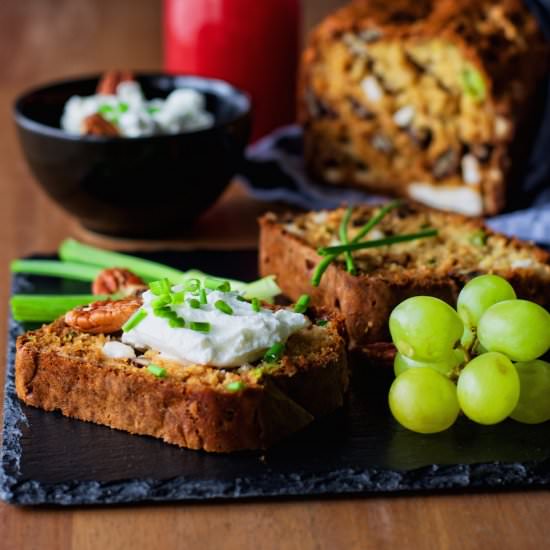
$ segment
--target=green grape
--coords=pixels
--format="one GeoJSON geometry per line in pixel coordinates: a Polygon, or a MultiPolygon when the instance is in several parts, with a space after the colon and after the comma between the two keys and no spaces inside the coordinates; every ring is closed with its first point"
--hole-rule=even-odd
{"type": "Polygon", "coordinates": [[[461,349],[455,349],[450,353],[448,357],[441,361],[435,362],[427,362],[417,361],[405,356],[398,352],[394,359],[394,373],[396,377],[410,368],[419,368],[426,367],[431,368],[445,375],[449,374],[454,368],[465,361],[465,352],[461,349]]]}
{"type": "Polygon", "coordinates": [[[550,363],[540,360],[518,363],[515,366],[519,376],[520,382],[520,395],[518,404],[510,416],[515,420],[524,423],[532,424],[541,423],[550,420],[550,363]]]}
{"type": "Polygon", "coordinates": [[[546,353],[550,347],[550,314],[543,308],[535,303],[524,300],[509,300],[497,303],[490,307],[482,316],[478,328],[478,338],[484,348],[490,351],[496,351],[506,354],[512,361],[531,361],[546,353]]]}
{"type": "Polygon", "coordinates": [[[420,433],[435,433],[445,430],[455,422],[459,412],[459,406],[457,398],[455,385],[445,376],[430,368],[411,368],[399,375],[394,381],[389,392],[389,404],[392,414],[399,423],[410,430],[420,433]]]}
{"type": "Polygon", "coordinates": [[[457,302],[457,311],[467,327],[477,327],[480,319],[484,312],[491,306],[496,303],[506,300],[512,300],[516,298],[515,291],[508,281],[496,275],[486,274],[477,277],[468,282],[459,294],[457,302]]]}
{"type": "Polygon", "coordinates": [[[403,301],[392,311],[389,321],[390,332],[394,343],[401,354],[419,361],[435,362],[446,359],[461,337],[464,329],[463,324],[455,310],[440,299],[428,296],[416,296],[403,301]]]}
{"type": "Polygon", "coordinates": [[[475,358],[465,366],[459,377],[457,387],[458,400],[463,411],[470,419],[478,423],[488,425],[495,424],[505,419],[514,409],[519,401],[520,385],[518,374],[512,362],[503,354],[494,352],[489,352],[475,358]]]}

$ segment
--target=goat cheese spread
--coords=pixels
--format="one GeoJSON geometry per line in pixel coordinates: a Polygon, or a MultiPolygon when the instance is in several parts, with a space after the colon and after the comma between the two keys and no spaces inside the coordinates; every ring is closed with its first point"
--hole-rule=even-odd
{"type": "Polygon", "coordinates": [[[176,89],[169,94],[166,99],[158,99],[146,100],[140,85],[134,81],[124,81],[117,86],[116,95],[97,94],[85,97],[79,96],[72,96],[65,105],[61,121],[62,129],[72,134],[82,135],[83,122],[89,115],[98,114],[116,126],[122,137],[136,137],[175,133],[205,129],[214,125],[214,116],[206,108],[204,95],[193,89],[176,89]]]}
{"type": "MultiPolygon", "coordinates": [[[[206,293],[207,303],[195,308],[190,306],[189,299],[198,298],[187,293],[184,302],[180,305],[171,305],[172,311],[185,320],[185,326],[181,328],[171,327],[166,319],[155,314],[151,302],[156,298],[150,290],[143,294],[143,305],[141,309],[148,313],[137,326],[122,334],[122,342],[138,349],[152,349],[160,353],[162,357],[184,364],[192,363],[222,367],[236,367],[259,359],[273,344],[285,342],[291,335],[310,324],[308,318],[302,314],[286,309],[274,311],[265,308],[255,311],[250,303],[238,299],[239,293],[213,290],[206,293]],[[190,328],[191,323],[209,323],[209,332],[201,332],[190,328]],[[231,315],[219,310],[215,305],[217,301],[223,301],[232,311],[231,315]]],[[[176,286],[172,290],[176,292],[182,288],[176,286]]]]}

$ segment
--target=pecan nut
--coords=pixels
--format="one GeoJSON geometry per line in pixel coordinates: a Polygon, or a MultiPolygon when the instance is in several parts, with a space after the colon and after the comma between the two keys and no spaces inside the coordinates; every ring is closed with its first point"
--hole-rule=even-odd
{"type": "Polygon", "coordinates": [[[104,73],[99,81],[96,89],[96,93],[104,95],[115,95],[117,90],[118,85],[122,82],[135,80],[132,72],[128,70],[112,70],[104,73]]]}
{"type": "Polygon", "coordinates": [[[121,268],[109,268],[101,271],[92,284],[92,292],[96,295],[120,293],[124,296],[128,296],[136,294],[141,291],[146,290],[147,286],[142,279],[127,269],[121,268]]]}
{"type": "Polygon", "coordinates": [[[119,136],[119,132],[116,126],[102,117],[99,113],[95,113],[86,117],[82,122],[82,126],[81,130],[83,135],[112,136],[119,136]]]}
{"type": "Polygon", "coordinates": [[[64,319],[66,324],[79,331],[94,334],[107,334],[120,331],[125,323],[142,304],[142,298],[139,296],[129,296],[129,297],[114,301],[109,300],[95,302],[85,306],[78,307],[66,313],[64,319]]]}

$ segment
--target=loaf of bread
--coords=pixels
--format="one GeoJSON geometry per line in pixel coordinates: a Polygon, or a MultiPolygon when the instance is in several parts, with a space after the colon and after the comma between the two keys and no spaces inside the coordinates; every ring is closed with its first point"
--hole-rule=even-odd
{"type": "Polygon", "coordinates": [[[547,71],[550,54],[535,20],[522,0],[358,0],[331,15],[314,30],[302,58],[299,94],[299,114],[304,130],[306,166],[316,180],[339,186],[356,186],[375,193],[410,197],[431,206],[473,216],[494,214],[502,210],[525,166],[530,147],[539,119],[536,114],[545,87],[540,85],[547,71]]]}
{"type": "Polygon", "coordinates": [[[16,393],[26,404],[50,411],[57,410],[66,416],[105,425],[135,434],[149,435],[182,447],[218,452],[265,448],[308,425],[314,418],[328,413],[341,406],[348,383],[348,375],[343,324],[337,316],[319,314],[314,323],[289,337],[283,357],[276,364],[259,362],[232,370],[200,365],[180,365],[167,360],[151,350],[136,359],[112,359],[103,354],[103,346],[108,341],[117,341],[117,335],[89,334],[73,329],[62,319],[19,337],[17,342],[16,365],[16,393]],[[163,378],[158,378],[145,367],[152,362],[163,369],[163,378]]]}
{"type": "MultiPolygon", "coordinates": [[[[368,239],[378,239],[396,234],[413,233],[428,227],[438,229],[438,236],[383,247],[360,250],[353,253],[358,272],[355,276],[347,272],[342,257],[332,263],[324,274],[318,287],[311,285],[312,274],[321,257],[317,253],[317,247],[339,245],[338,228],[346,209],[290,215],[266,214],[260,221],[260,271],[262,275],[274,274],[284,294],[294,300],[304,293],[310,294],[314,304],[338,310],[344,316],[351,349],[364,349],[377,344],[390,341],[387,322],[392,309],[403,300],[413,295],[433,295],[454,305],[460,289],[470,279],[482,273],[495,273],[509,280],[520,296],[550,307],[550,254],[536,246],[493,232],[477,219],[414,205],[403,205],[387,214],[368,235],[368,239]]],[[[349,228],[350,239],[378,211],[378,207],[362,206],[354,209],[349,228]]]]}

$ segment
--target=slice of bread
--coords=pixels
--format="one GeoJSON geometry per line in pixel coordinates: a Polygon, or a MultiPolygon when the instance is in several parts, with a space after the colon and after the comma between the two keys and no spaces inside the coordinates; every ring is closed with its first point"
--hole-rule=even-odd
{"type": "Polygon", "coordinates": [[[50,411],[57,410],[66,416],[105,425],[135,434],[150,435],[179,446],[216,452],[224,452],[266,448],[286,436],[308,425],[314,418],[328,413],[341,406],[348,383],[348,373],[343,323],[339,317],[319,311],[312,324],[289,338],[282,359],[276,364],[245,365],[237,369],[222,369],[210,366],[190,365],[184,366],[165,360],[151,350],[136,359],[111,359],[103,354],[103,346],[108,340],[117,340],[117,335],[87,334],[71,329],[62,319],[19,337],[17,342],[16,365],[16,393],[26,404],[50,411]],[[163,367],[166,375],[159,379],[146,368],[151,363],[163,367]]]}
{"type": "MultiPolygon", "coordinates": [[[[319,246],[339,245],[338,230],[345,209],[292,215],[265,214],[261,219],[259,270],[262,276],[274,274],[283,292],[293,301],[304,293],[310,294],[314,305],[328,307],[339,311],[344,317],[351,349],[363,349],[379,342],[389,341],[387,321],[392,310],[399,302],[413,295],[432,295],[454,304],[461,288],[468,280],[482,273],[496,273],[509,280],[520,297],[529,299],[548,307],[550,303],[550,254],[532,244],[493,232],[478,220],[407,203],[389,213],[367,238],[375,239],[396,234],[409,233],[430,227],[438,228],[438,236],[394,245],[353,252],[358,273],[355,277],[346,271],[342,257],[329,266],[317,288],[309,283],[315,267],[321,258],[316,250],[319,246]]],[[[361,206],[354,209],[349,229],[350,239],[379,208],[375,206],[361,206]]]]}

